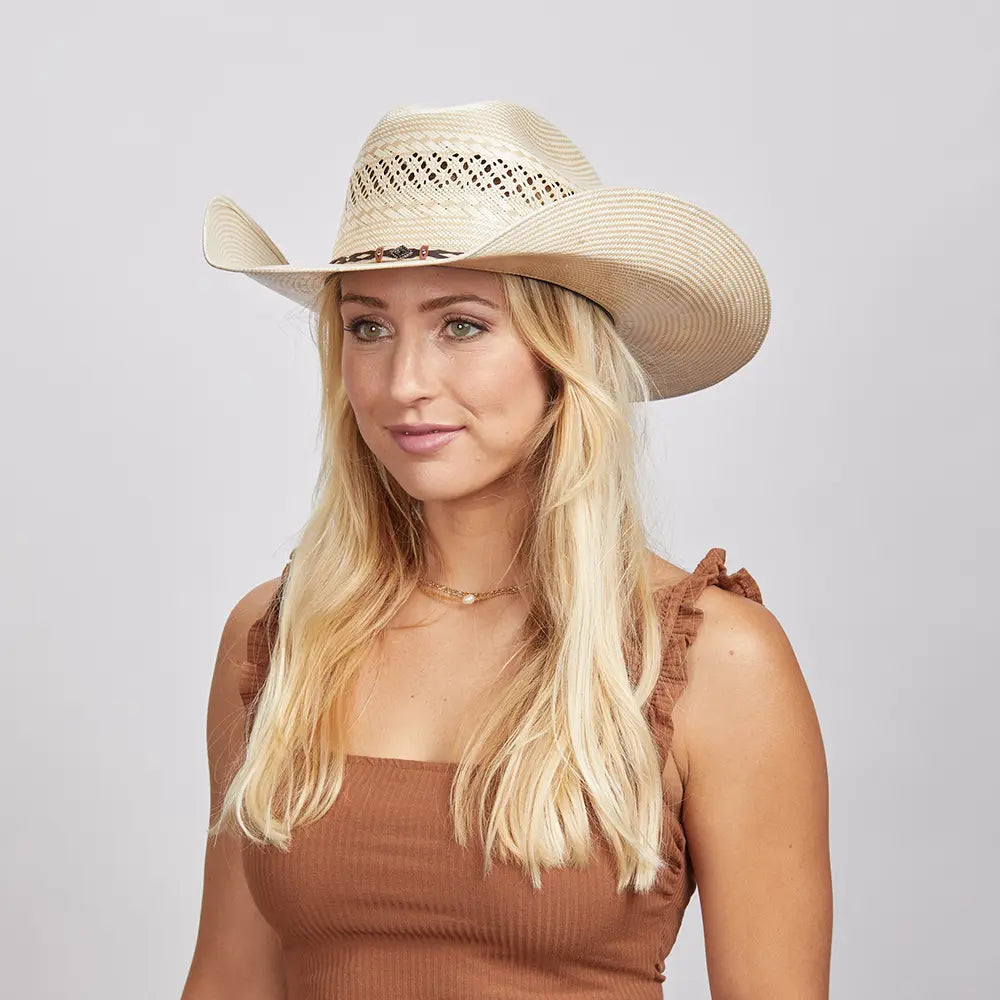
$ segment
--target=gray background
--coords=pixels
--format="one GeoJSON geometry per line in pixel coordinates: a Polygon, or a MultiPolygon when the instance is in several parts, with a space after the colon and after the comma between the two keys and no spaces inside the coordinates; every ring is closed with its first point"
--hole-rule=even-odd
{"type": "MultiPolygon", "coordinates": [[[[178,998],[197,929],[208,796],[204,726],[208,687],[221,625],[238,597],[279,570],[305,513],[316,468],[317,367],[301,309],[243,277],[212,271],[200,257],[202,210],[215,193],[233,196],[298,264],[328,260],[353,159],[366,133],[388,107],[501,98],[526,104],[565,129],[608,183],[661,189],[701,205],[735,228],[760,258],[773,292],[772,330],[756,359],[728,380],[699,394],[651,405],[646,473],[650,527],[663,555],[689,569],[716,544],[752,573],[793,642],[818,709],[829,759],[835,910],[832,997],[849,999],[995,997],[998,982],[997,931],[997,648],[991,625],[996,584],[998,271],[996,5],[986,3],[642,4],[618,1],[605,7],[492,4],[52,4],[6,17],[1,65],[4,100],[3,283],[3,662],[2,960],[6,992],[16,997],[178,998]]],[[[667,969],[670,998],[708,997],[698,897],[694,897],[667,969]]]]}

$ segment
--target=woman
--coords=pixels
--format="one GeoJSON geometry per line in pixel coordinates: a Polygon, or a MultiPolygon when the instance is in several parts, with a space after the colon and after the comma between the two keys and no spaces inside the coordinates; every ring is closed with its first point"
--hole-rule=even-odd
{"type": "Polygon", "coordinates": [[[699,888],[713,997],[827,997],[831,914],[825,758],[815,712],[793,652],[749,572],[727,573],[722,549],[713,548],[690,574],[647,550],[639,513],[630,404],[694,392],[726,377],[755,355],[771,313],[764,275],[740,238],[700,208],[656,192],[604,187],[580,151],[548,121],[514,104],[488,102],[443,109],[397,108],[378,121],[355,162],[332,262],[316,268],[293,268],[257,224],[228,199],[215,199],[206,217],[205,254],[212,266],[243,273],[315,311],[323,387],[323,462],[315,507],[282,574],[240,599],[225,625],[210,696],[208,730],[212,795],[201,924],[184,998],[660,997],[667,956],[696,883],[699,888]]]}

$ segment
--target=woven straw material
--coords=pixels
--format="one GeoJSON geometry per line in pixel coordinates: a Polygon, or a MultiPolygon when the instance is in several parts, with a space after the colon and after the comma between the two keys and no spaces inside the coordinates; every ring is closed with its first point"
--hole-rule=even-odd
{"type": "Polygon", "coordinates": [[[748,247],[724,222],[693,204],[657,191],[603,185],[580,150],[549,122],[524,107],[496,101],[440,109],[396,108],[383,117],[365,140],[353,168],[330,264],[293,267],[261,227],[234,202],[221,196],[208,204],[203,231],[203,254],[212,267],[243,273],[287,298],[311,308],[328,274],[375,268],[449,266],[527,275],[569,288],[602,305],[614,319],[617,330],[647,374],[651,400],[678,396],[714,385],[747,363],[757,353],[770,324],[770,294],[763,271],[748,247]],[[419,258],[420,247],[427,247],[430,256],[419,258]],[[383,248],[382,260],[375,260],[375,248],[383,248]]]}

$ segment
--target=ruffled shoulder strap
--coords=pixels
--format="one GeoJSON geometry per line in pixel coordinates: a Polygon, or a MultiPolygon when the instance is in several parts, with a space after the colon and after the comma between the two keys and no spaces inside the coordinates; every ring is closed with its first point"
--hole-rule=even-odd
{"type": "Polygon", "coordinates": [[[726,550],[716,547],[711,549],[686,578],[656,592],[662,630],[663,644],[662,666],[657,685],[647,704],[648,717],[663,765],[672,746],[673,730],[672,709],[687,682],[686,650],[695,639],[704,617],[703,611],[694,604],[707,586],[714,585],[762,604],[761,591],[753,578],[744,567],[732,574],[727,573],[725,566],[726,550]]]}
{"type": "Polygon", "coordinates": [[[246,642],[246,657],[238,677],[239,693],[244,706],[251,718],[260,691],[266,679],[270,664],[271,653],[277,636],[277,629],[282,595],[294,552],[293,550],[281,573],[280,581],[264,613],[249,626],[246,642]]]}

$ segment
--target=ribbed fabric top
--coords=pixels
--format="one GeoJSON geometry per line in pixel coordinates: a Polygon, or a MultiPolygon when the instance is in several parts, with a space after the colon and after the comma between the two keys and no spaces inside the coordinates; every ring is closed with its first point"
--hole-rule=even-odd
{"type": "MultiPolygon", "coordinates": [[[[665,798],[663,844],[668,860],[650,893],[617,892],[617,865],[604,840],[597,836],[594,856],[587,868],[542,869],[542,889],[534,889],[521,867],[497,862],[484,880],[481,857],[454,841],[447,799],[457,764],[348,754],[342,790],[332,809],[317,822],[293,830],[290,852],[243,842],[243,865],[249,889],[260,911],[281,938],[289,1000],[370,1000],[412,998],[444,1000],[539,998],[661,1000],[665,965],[695,885],[679,807],[665,798]]],[[[644,709],[664,766],[672,749],[671,708],[686,683],[686,651],[696,635],[704,614],[693,602],[711,584],[763,603],[757,584],[744,568],[729,576],[723,548],[712,548],[689,576],[656,593],[663,634],[663,661],[658,686],[644,709]]],[[[250,627],[239,691],[248,713],[266,676],[282,592],[280,586],[266,613],[250,627]]]]}

